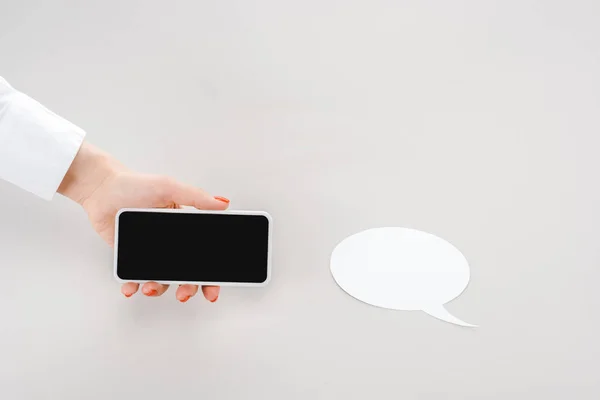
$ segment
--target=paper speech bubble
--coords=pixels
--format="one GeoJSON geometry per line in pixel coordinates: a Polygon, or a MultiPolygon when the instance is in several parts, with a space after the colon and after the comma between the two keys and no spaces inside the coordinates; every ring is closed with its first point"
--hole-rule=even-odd
{"type": "Polygon", "coordinates": [[[441,320],[466,327],[477,327],[453,316],[444,308],[444,304],[458,297],[468,285],[470,274],[468,262],[459,250],[445,240],[428,233],[411,229],[396,227],[385,227],[366,230],[350,236],[337,245],[332,254],[330,268],[335,281],[346,292],[361,301],[379,307],[398,310],[421,310],[441,320]]]}

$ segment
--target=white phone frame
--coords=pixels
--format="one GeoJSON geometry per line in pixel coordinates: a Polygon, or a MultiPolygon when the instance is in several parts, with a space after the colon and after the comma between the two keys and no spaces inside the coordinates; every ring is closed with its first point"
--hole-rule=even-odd
{"type": "Polygon", "coordinates": [[[269,227],[268,232],[267,277],[265,281],[260,283],[236,282],[222,282],[168,281],[153,281],[164,284],[186,284],[201,285],[224,286],[247,287],[264,287],[270,282],[271,278],[272,238],[272,231],[273,219],[269,213],[262,211],[243,211],[231,210],[223,211],[201,210],[191,208],[175,209],[145,208],[124,208],[119,210],[115,217],[114,259],[114,276],[116,280],[122,283],[129,282],[144,283],[148,281],[144,280],[125,280],[120,278],[117,273],[119,240],[119,225],[120,215],[125,212],[159,213],[205,214],[236,215],[262,216],[267,218],[269,227]]]}

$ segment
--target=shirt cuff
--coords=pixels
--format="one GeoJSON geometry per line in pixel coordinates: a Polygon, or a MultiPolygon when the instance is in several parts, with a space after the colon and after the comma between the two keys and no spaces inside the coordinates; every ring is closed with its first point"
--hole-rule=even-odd
{"type": "Polygon", "coordinates": [[[80,128],[49,110],[37,101],[14,89],[0,77],[0,178],[12,183],[46,200],[52,199],[81,146],[86,133],[80,128]]]}

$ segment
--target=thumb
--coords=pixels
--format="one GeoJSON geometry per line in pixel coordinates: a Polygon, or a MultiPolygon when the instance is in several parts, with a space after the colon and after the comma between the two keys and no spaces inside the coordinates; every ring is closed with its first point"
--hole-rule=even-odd
{"type": "Polygon", "coordinates": [[[179,205],[193,206],[198,209],[213,210],[224,210],[228,208],[229,204],[229,200],[223,197],[214,197],[203,190],[177,181],[171,181],[168,185],[168,194],[169,200],[179,205]]]}

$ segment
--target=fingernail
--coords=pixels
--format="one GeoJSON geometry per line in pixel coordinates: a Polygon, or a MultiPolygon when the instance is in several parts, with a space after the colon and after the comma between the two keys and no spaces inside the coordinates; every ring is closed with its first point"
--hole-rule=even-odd
{"type": "Polygon", "coordinates": [[[158,291],[154,289],[150,289],[152,290],[145,291],[145,294],[148,296],[156,296],[158,293],[158,291]]]}
{"type": "Polygon", "coordinates": [[[213,303],[217,301],[219,296],[218,295],[209,301],[211,302],[212,303],[213,303]]]}
{"type": "Polygon", "coordinates": [[[226,203],[230,203],[230,200],[224,197],[219,196],[215,196],[214,198],[219,201],[226,203]]]}
{"type": "Polygon", "coordinates": [[[128,298],[132,296],[132,294],[124,294],[124,296],[128,298]]]}
{"type": "Polygon", "coordinates": [[[190,298],[192,296],[187,296],[179,301],[182,303],[183,303],[187,302],[190,298]]]}

